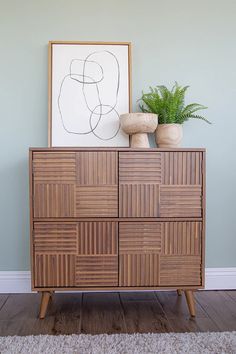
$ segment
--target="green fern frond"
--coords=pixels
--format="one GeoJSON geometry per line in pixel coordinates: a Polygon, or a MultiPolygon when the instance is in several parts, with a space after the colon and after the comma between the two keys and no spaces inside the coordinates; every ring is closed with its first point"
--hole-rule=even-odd
{"type": "Polygon", "coordinates": [[[209,124],[213,124],[211,122],[204,117],[199,115],[190,115],[190,117],[188,118],[198,119],[202,120],[209,124]]]}
{"type": "Polygon", "coordinates": [[[199,115],[195,115],[194,113],[200,110],[207,109],[207,107],[197,103],[193,103],[185,106],[185,96],[187,89],[190,87],[188,86],[181,87],[176,81],[171,90],[169,90],[165,85],[159,85],[154,88],[150,87],[150,92],[146,93],[142,92],[142,96],[138,101],[143,102],[139,106],[142,112],[153,113],[158,114],[158,118],[159,124],[168,124],[173,123],[182,124],[186,121],[191,118],[201,119],[208,123],[210,123],[206,118],[199,115]]]}

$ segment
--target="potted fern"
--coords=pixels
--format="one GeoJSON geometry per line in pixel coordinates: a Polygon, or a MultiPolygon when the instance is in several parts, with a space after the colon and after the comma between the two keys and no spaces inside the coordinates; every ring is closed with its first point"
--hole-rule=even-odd
{"type": "Polygon", "coordinates": [[[206,118],[195,113],[199,111],[208,108],[200,104],[194,103],[185,106],[185,94],[189,86],[182,87],[176,82],[170,91],[166,86],[161,85],[154,88],[150,87],[150,92],[142,94],[140,107],[141,111],[145,113],[154,113],[158,115],[158,125],[156,131],[156,142],[159,147],[164,147],[172,148],[179,147],[181,144],[183,133],[182,124],[189,119],[200,119],[210,124],[211,124],[206,118]]]}

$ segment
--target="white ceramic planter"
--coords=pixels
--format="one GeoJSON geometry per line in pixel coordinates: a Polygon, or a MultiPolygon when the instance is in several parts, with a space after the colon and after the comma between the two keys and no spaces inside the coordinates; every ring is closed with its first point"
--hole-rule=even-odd
{"type": "Polygon", "coordinates": [[[158,118],[156,114],[146,113],[128,113],[126,114],[122,114],[120,117],[121,126],[124,132],[131,135],[131,148],[146,148],[150,147],[148,138],[147,133],[152,133],[156,130],[158,123],[158,118]]]}
{"type": "Polygon", "coordinates": [[[183,128],[181,124],[159,124],[156,131],[156,142],[159,148],[176,148],[181,146],[181,144],[183,136],[183,128]]]}

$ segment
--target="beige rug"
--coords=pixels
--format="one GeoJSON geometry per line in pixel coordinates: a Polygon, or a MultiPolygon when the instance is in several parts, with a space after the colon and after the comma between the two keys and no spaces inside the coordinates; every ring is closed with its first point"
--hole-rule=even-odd
{"type": "Polygon", "coordinates": [[[219,354],[236,354],[236,332],[220,332],[218,333],[211,332],[207,333],[179,333],[157,334],[117,334],[109,335],[105,334],[99,335],[64,335],[54,336],[46,335],[19,337],[21,336],[4,337],[0,337],[0,354],[14,354],[18,353],[27,354],[39,353],[48,354],[62,354],[67,353],[72,354],[148,354],[158,353],[165,354],[177,354],[181,353],[198,354],[206,354],[210,353],[219,354]]]}

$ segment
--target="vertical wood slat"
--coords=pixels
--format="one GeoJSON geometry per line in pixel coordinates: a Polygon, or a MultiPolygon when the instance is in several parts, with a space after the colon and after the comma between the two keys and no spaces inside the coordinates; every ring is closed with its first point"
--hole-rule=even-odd
{"type": "Polygon", "coordinates": [[[35,253],[35,287],[71,287],[75,286],[75,256],[66,254],[39,254],[35,253]]]}
{"type": "Polygon", "coordinates": [[[141,254],[120,254],[119,259],[119,286],[131,286],[135,287],[142,286],[159,286],[159,254],[152,253],[148,254],[143,253],[141,254]]]}
{"type": "Polygon", "coordinates": [[[43,183],[35,183],[34,188],[34,217],[38,218],[65,217],[75,217],[75,189],[73,184],[65,184],[43,183]]]}
{"type": "Polygon", "coordinates": [[[119,189],[119,217],[159,217],[159,184],[120,184],[119,189]]]}
{"type": "Polygon", "coordinates": [[[107,221],[105,222],[79,222],[78,249],[78,254],[81,255],[117,255],[118,251],[118,226],[116,222],[111,222],[107,221]]]}
{"type": "Polygon", "coordinates": [[[115,185],[118,183],[117,176],[117,152],[108,152],[104,151],[98,152],[95,151],[91,152],[77,152],[76,155],[77,184],[81,186],[86,185],[93,185],[97,186],[104,185],[115,185]]]}
{"type": "Polygon", "coordinates": [[[201,233],[202,223],[198,222],[188,221],[184,222],[162,222],[162,238],[161,242],[162,246],[161,254],[166,255],[201,255],[201,237],[202,237],[201,233]]]}
{"type": "Polygon", "coordinates": [[[189,152],[163,152],[162,155],[163,162],[162,175],[162,184],[167,185],[201,185],[202,183],[201,165],[202,157],[202,152],[193,152],[187,151],[189,152]]]}

